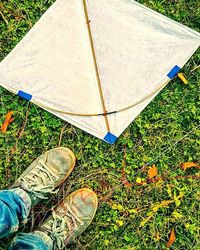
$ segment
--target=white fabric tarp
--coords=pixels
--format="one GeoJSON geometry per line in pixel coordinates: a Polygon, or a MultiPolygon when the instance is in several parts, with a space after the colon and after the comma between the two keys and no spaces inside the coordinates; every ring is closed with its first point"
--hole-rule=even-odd
{"type": "Polygon", "coordinates": [[[112,143],[149,103],[170,80],[169,73],[176,65],[181,69],[200,44],[200,34],[134,1],[128,0],[57,0],[46,12],[22,40],[0,64],[0,84],[7,89],[17,94],[20,91],[29,95],[32,102],[70,123],[99,138],[112,143]],[[82,116],[73,114],[104,114],[93,55],[84,6],[86,4],[97,66],[107,115],[82,116]],[[106,126],[105,116],[109,125],[106,126]],[[120,112],[113,112],[123,109],[125,110],[120,112]]]}

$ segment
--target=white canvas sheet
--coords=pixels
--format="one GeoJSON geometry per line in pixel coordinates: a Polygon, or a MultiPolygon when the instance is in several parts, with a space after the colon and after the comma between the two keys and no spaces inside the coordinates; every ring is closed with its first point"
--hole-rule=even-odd
{"type": "Polygon", "coordinates": [[[116,136],[106,140],[112,143],[160,91],[169,79],[168,74],[177,64],[181,69],[200,44],[200,34],[153,11],[131,0],[90,0],[86,1],[97,65],[105,104],[107,112],[117,111],[138,102],[139,104],[122,112],[107,115],[110,131],[106,125],[104,116],[84,116],[63,114],[67,112],[83,114],[102,114],[103,112],[94,63],[83,4],[83,0],[57,0],[47,11],[10,54],[0,63],[0,85],[17,94],[19,90],[32,95],[32,102],[102,140],[108,132],[116,136]]]}

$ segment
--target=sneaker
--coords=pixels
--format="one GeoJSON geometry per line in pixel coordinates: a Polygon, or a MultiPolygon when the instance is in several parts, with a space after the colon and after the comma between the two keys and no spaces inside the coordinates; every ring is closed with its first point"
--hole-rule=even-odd
{"type": "Polygon", "coordinates": [[[96,195],[91,189],[84,188],[74,192],[65,198],[63,200],[55,209],[52,209],[52,215],[42,224],[38,230],[33,233],[41,237],[47,245],[52,245],[51,242],[53,243],[53,249],[62,249],[71,242],[78,236],[89,226],[93,219],[95,215],[97,208],[98,204],[98,200],[96,195]]]}
{"type": "Polygon", "coordinates": [[[72,171],[75,165],[75,156],[71,150],[63,147],[59,147],[48,151],[43,154],[36,159],[31,164],[24,172],[14,184],[12,188],[18,190],[15,192],[19,192],[19,188],[28,193],[31,200],[31,207],[35,206],[40,200],[48,198],[50,194],[57,193],[56,188],[65,181],[72,171]]]}

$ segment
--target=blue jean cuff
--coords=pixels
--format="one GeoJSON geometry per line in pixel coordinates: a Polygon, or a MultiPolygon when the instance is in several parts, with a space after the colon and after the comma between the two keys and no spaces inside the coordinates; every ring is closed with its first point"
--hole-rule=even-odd
{"type": "MultiPolygon", "coordinates": [[[[27,192],[20,188],[16,188],[9,190],[12,191],[18,195],[23,201],[26,207],[27,211],[27,215],[26,217],[29,215],[31,207],[31,199],[29,195],[28,196],[27,192]]],[[[25,221],[22,221],[22,225],[23,224],[27,222],[27,219],[23,220],[25,221]]]]}
{"type": "Polygon", "coordinates": [[[41,231],[37,231],[37,230],[32,233],[40,237],[45,243],[49,248],[49,249],[53,249],[53,240],[50,238],[52,237],[50,237],[45,233],[41,231]]]}

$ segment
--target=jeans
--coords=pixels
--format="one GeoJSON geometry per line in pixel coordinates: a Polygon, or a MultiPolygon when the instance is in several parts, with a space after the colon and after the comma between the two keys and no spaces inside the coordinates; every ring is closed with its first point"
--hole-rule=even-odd
{"type": "MultiPolygon", "coordinates": [[[[10,190],[0,191],[0,239],[8,236],[17,231],[20,225],[26,222],[27,218],[29,214],[31,205],[31,201],[27,193],[18,187],[17,189],[10,190]]],[[[27,234],[23,233],[18,233],[10,245],[9,250],[19,249],[20,250],[52,250],[52,245],[50,244],[49,246],[44,242],[40,236],[35,233],[31,233],[27,234]]]]}

